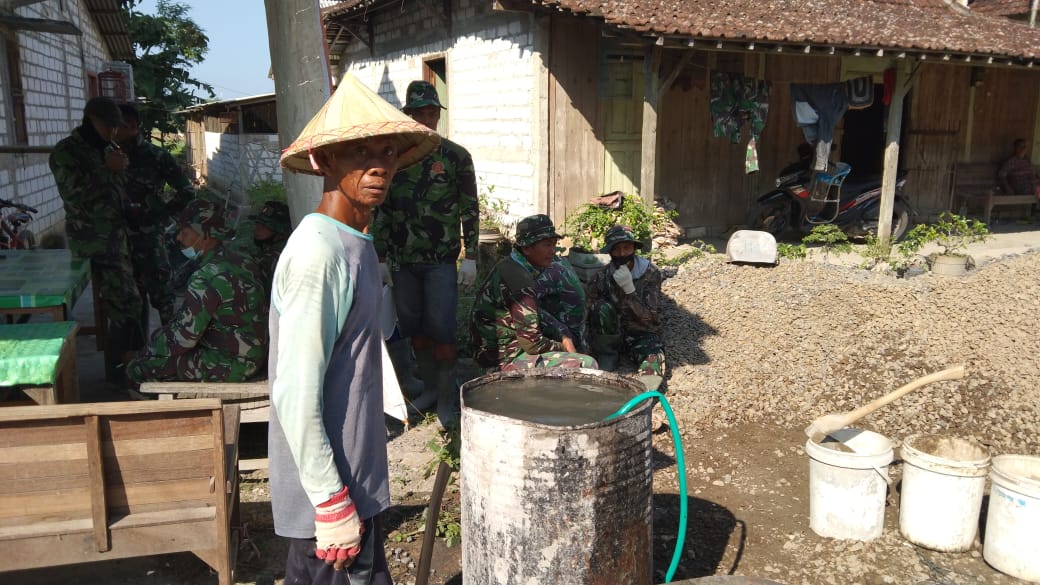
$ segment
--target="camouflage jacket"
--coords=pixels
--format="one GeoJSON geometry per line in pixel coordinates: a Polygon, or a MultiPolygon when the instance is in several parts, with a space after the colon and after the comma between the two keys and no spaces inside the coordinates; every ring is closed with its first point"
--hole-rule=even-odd
{"type": "Polygon", "coordinates": [[[269,298],[271,288],[274,270],[281,253],[285,247],[287,242],[287,238],[276,236],[270,240],[256,243],[254,250],[254,256],[259,270],[257,274],[259,282],[265,287],[269,298]]]}
{"type": "Polygon", "coordinates": [[[195,194],[191,183],[169,152],[138,137],[134,145],[124,148],[130,160],[126,175],[125,197],[123,203],[129,229],[133,232],[155,232],[163,230],[166,222],[194,198],[195,194]],[[176,191],[171,198],[166,198],[163,187],[168,184],[176,191]]]}
{"type": "Polygon", "coordinates": [[[519,254],[515,252],[512,256],[504,259],[496,264],[481,285],[475,298],[470,321],[470,336],[475,352],[476,361],[483,367],[497,367],[512,362],[523,352],[534,355],[550,352],[564,351],[562,344],[547,337],[541,332],[538,302],[536,297],[534,276],[525,260],[523,264],[516,259],[519,254]]]}
{"type": "Polygon", "coordinates": [[[440,146],[430,155],[417,164],[396,174],[386,200],[375,210],[371,231],[377,253],[381,259],[386,258],[399,265],[410,264],[434,264],[455,263],[459,256],[460,240],[464,240],[466,257],[476,258],[479,232],[479,207],[474,166],[470,155],[463,147],[443,138],[440,146]]]}
{"type": "Polygon", "coordinates": [[[586,324],[586,296],[583,286],[574,270],[565,259],[556,258],[550,266],[540,272],[531,267],[531,271],[539,272],[535,278],[535,289],[539,310],[540,323],[543,333],[560,342],[565,337],[570,337],[575,343],[579,352],[587,351],[586,324]]]}
{"type": "Polygon", "coordinates": [[[126,224],[122,210],[121,202],[125,178],[119,173],[113,173],[105,167],[104,160],[108,143],[104,141],[91,129],[81,125],[56,145],[49,158],[49,165],[64,204],[65,216],[65,226],[70,250],[76,255],[86,257],[102,255],[127,257],[129,253],[126,234],[126,224]]]}
{"type": "Polygon", "coordinates": [[[252,259],[219,245],[201,256],[201,265],[191,276],[181,308],[174,316],[173,320],[152,334],[149,354],[176,356],[200,347],[247,359],[255,359],[261,365],[265,358],[267,345],[267,306],[265,302],[265,289],[257,280],[258,267],[252,259]]]}
{"type": "Polygon", "coordinates": [[[660,270],[650,262],[644,273],[638,278],[632,279],[636,290],[632,295],[625,295],[613,278],[614,265],[610,264],[594,275],[589,285],[588,294],[590,311],[596,311],[601,304],[610,303],[617,309],[621,320],[621,330],[626,333],[660,333],[660,318],[661,290],[663,278],[660,270]]]}

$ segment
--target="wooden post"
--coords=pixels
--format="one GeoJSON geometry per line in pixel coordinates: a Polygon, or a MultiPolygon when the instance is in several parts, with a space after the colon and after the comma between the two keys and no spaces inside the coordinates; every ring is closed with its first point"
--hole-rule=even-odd
{"type": "Polygon", "coordinates": [[[642,113],[640,182],[640,196],[648,203],[653,203],[656,195],[656,164],[658,109],[660,101],[660,67],[662,52],[662,47],[656,44],[648,48],[644,61],[644,97],[642,113]]]}
{"type": "MultiPolygon", "coordinates": [[[[329,72],[318,0],[265,0],[272,68],[274,73],[277,102],[277,115],[280,149],[287,148],[330,96],[329,72]]],[[[316,207],[321,198],[323,183],[321,177],[285,172],[283,176],[293,224],[316,207]]]]}
{"type": "Polygon", "coordinates": [[[885,149],[880,208],[878,224],[878,238],[883,243],[889,243],[891,236],[891,223],[894,206],[895,187],[897,179],[899,152],[899,141],[901,130],[903,103],[909,88],[909,78],[908,71],[903,61],[897,62],[895,88],[889,107],[887,126],[887,144],[885,149]]]}
{"type": "Polygon", "coordinates": [[[640,196],[648,203],[653,203],[657,197],[656,186],[658,123],[658,112],[663,96],[670,88],[678,76],[692,58],[693,50],[687,50],[677,61],[666,77],[661,77],[662,45],[656,44],[649,49],[644,62],[644,94],[641,139],[640,196]]]}

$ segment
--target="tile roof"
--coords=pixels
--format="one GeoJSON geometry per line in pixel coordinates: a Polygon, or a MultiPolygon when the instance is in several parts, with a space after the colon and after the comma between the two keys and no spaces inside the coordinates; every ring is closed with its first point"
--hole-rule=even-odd
{"type": "Polygon", "coordinates": [[[1006,19],[975,14],[952,0],[911,0],[531,0],[532,4],[603,18],[607,24],[648,34],[715,39],[887,49],[1029,59],[1040,58],[1040,31],[1006,19]]]}
{"type": "Polygon", "coordinates": [[[1030,9],[1030,0],[975,0],[969,6],[973,12],[994,15],[1012,15],[1027,14],[1030,9]]]}

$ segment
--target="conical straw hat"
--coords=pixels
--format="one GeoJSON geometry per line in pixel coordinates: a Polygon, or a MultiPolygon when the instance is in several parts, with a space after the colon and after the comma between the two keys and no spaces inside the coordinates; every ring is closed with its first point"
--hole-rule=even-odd
{"type": "Polygon", "coordinates": [[[398,136],[402,142],[399,146],[398,170],[406,168],[425,158],[440,143],[440,136],[434,131],[415,121],[394,107],[349,74],[345,74],[339,86],[333,95],[307,125],[296,140],[284,150],[280,160],[281,166],[291,171],[316,175],[320,174],[312,163],[311,155],[314,150],[332,144],[378,136],[398,136]]]}

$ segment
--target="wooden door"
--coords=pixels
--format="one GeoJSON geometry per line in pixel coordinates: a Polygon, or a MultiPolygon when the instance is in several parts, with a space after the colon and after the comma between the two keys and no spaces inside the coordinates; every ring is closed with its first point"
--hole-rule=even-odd
{"type": "Polygon", "coordinates": [[[607,62],[603,68],[604,84],[602,105],[603,119],[602,123],[604,148],[602,193],[620,191],[630,194],[638,194],[640,182],[643,79],[642,62],[629,59],[621,62],[607,62]]]}

